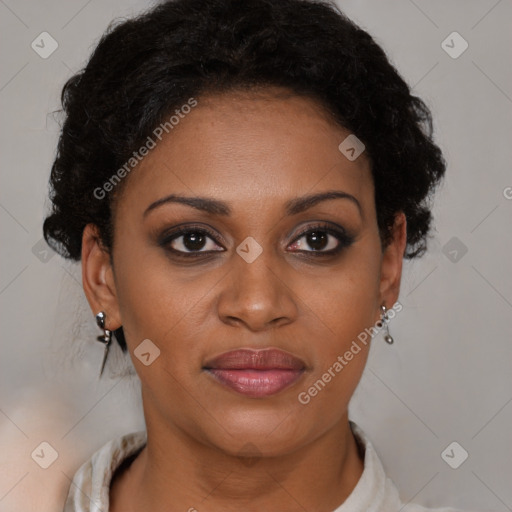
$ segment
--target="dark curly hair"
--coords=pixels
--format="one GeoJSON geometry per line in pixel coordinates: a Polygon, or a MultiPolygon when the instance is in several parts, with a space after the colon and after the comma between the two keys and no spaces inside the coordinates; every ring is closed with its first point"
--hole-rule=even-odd
{"type": "MultiPolygon", "coordinates": [[[[65,117],[50,178],[52,210],[43,223],[44,237],[48,244],[65,258],[80,261],[83,229],[90,222],[97,226],[101,244],[110,251],[113,241],[112,221],[115,204],[126,179],[103,199],[93,192],[103,186],[143,143],[158,125],[192,96],[272,86],[285,87],[293,93],[314,99],[340,125],[356,135],[366,146],[365,154],[370,160],[375,189],[375,200],[380,237],[383,248],[389,243],[395,215],[402,210],[407,218],[407,245],[404,257],[413,258],[425,253],[432,216],[429,203],[433,192],[445,173],[446,163],[439,147],[434,143],[431,111],[422,100],[416,97],[372,37],[346,17],[335,5],[323,0],[167,0],[133,19],[113,21],[98,43],[85,67],[65,83],[61,97],[65,117]]],[[[121,327],[114,334],[122,349],[127,350],[121,327]]]]}

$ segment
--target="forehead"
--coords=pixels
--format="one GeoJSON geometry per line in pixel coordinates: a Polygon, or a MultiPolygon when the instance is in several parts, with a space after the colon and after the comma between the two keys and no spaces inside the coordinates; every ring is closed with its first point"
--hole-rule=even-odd
{"type": "Polygon", "coordinates": [[[323,107],[312,99],[275,90],[274,91],[221,94],[197,98],[197,106],[180,115],[177,123],[159,140],[155,138],[156,144],[130,174],[120,203],[129,202],[131,211],[137,210],[141,212],[151,203],[168,194],[177,193],[192,196],[208,196],[221,199],[233,205],[233,210],[239,205],[272,207],[293,197],[335,188],[357,196],[363,204],[373,199],[373,184],[369,162],[364,153],[352,162],[338,148],[350,133],[332,120],[323,107]]]}

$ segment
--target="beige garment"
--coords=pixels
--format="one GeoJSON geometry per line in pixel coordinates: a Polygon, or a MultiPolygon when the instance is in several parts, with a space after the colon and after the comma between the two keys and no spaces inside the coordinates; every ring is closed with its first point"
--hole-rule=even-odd
{"type": "MultiPolygon", "coordinates": [[[[147,434],[145,430],[124,435],[110,441],[92,455],[91,459],[84,463],[75,474],[67,498],[63,512],[108,512],[109,506],[109,490],[112,477],[115,471],[125,459],[131,456],[135,457],[145,445],[147,440],[147,434]]],[[[332,512],[460,512],[452,508],[429,509],[418,505],[402,503],[397,490],[392,480],[386,476],[380,460],[371,443],[360,428],[355,423],[351,422],[351,427],[357,440],[364,452],[364,468],[361,478],[348,498],[332,512]]]]}

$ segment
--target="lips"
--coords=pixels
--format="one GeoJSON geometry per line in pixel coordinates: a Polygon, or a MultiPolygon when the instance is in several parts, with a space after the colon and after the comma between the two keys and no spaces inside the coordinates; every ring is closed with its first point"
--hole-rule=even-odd
{"type": "Polygon", "coordinates": [[[258,350],[246,349],[241,349],[224,353],[206,362],[203,368],[219,383],[241,394],[252,397],[263,397],[273,395],[290,386],[300,378],[305,369],[305,362],[291,354],[278,349],[262,349],[258,350]]]}

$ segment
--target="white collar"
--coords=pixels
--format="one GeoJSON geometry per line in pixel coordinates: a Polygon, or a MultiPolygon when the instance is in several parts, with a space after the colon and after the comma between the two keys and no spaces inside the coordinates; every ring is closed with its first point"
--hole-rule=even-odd
{"type": "MultiPolygon", "coordinates": [[[[143,430],[126,434],[111,440],[98,450],[77,470],[71,483],[63,512],[108,512],[109,504],[110,483],[113,475],[122,462],[141,451],[147,442],[147,432],[143,430]]],[[[357,441],[364,453],[364,468],[361,477],[350,495],[334,512],[397,512],[405,506],[401,501],[396,487],[391,479],[386,476],[381,462],[372,444],[358,425],[351,421],[350,425],[357,441]]],[[[409,504],[406,512],[458,512],[454,509],[427,509],[418,505],[409,504]]]]}

